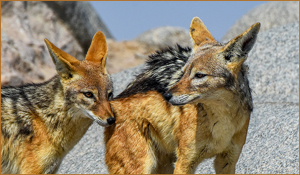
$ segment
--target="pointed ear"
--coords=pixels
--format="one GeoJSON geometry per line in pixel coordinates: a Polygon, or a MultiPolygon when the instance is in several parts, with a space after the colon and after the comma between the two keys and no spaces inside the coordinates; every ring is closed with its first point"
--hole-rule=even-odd
{"type": "Polygon", "coordinates": [[[247,55],[249,52],[253,47],[257,37],[260,27],[260,23],[257,23],[253,25],[243,33],[228,42],[222,50],[223,56],[224,61],[228,61],[228,68],[237,73],[240,69],[240,65],[247,59],[247,55]]]}
{"type": "Polygon", "coordinates": [[[105,35],[102,32],[98,31],[94,36],[90,47],[87,53],[85,61],[90,61],[92,62],[101,64],[102,67],[105,68],[107,55],[108,51],[107,46],[105,35]]]}
{"type": "Polygon", "coordinates": [[[194,48],[200,45],[208,42],[212,42],[215,41],[215,40],[204,24],[201,20],[200,18],[196,17],[195,16],[192,20],[190,27],[190,35],[194,42],[194,48]]]}
{"type": "Polygon", "coordinates": [[[46,39],[44,40],[47,46],[51,57],[56,67],[56,69],[58,73],[62,78],[67,79],[72,78],[72,70],[74,70],[76,66],[80,64],[80,61],[68,54],[62,50],[58,48],[53,44],[46,39]]]}
{"type": "MultiPolygon", "coordinates": [[[[234,56],[245,57],[253,47],[257,37],[260,27],[260,23],[255,23],[257,24],[253,24],[251,27],[241,34],[228,42],[223,49],[225,54],[227,53],[227,56],[229,53],[229,56],[234,56]]],[[[230,60],[230,58],[228,56],[226,60],[230,60]]]]}

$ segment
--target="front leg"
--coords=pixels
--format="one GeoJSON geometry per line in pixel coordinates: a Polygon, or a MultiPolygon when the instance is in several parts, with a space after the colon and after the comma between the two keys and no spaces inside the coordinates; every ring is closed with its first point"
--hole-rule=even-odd
{"type": "Polygon", "coordinates": [[[176,148],[176,152],[177,160],[175,164],[174,174],[192,174],[196,171],[197,166],[204,158],[204,156],[207,152],[207,147],[202,143],[203,139],[206,135],[201,132],[203,131],[201,128],[206,119],[205,117],[207,116],[205,112],[201,106],[197,109],[192,109],[195,107],[186,105],[183,109],[184,113],[180,118],[179,125],[179,129],[176,134],[176,138],[178,141],[178,147],[176,148]]]}
{"type": "Polygon", "coordinates": [[[192,166],[192,161],[184,158],[186,156],[181,156],[179,155],[180,158],[178,158],[175,164],[174,174],[191,174],[193,173],[192,166]]]}
{"type": "Polygon", "coordinates": [[[156,155],[156,159],[157,163],[155,168],[153,172],[151,173],[158,174],[173,174],[174,172],[174,163],[176,160],[175,154],[168,154],[163,152],[157,151],[156,155]]]}
{"type": "Polygon", "coordinates": [[[177,161],[176,161],[175,165],[174,174],[190,174],[194,173],[197,166],[203,159],[203,155],[206,151],[205,146],[202,146],[204,147],[199,149],[199,148],[197,144],[196,133],[196,129],[191,130],[186,128],[185,132],[181,132],[181,137],[180,137],[178,146],[176,150],[177,161]]]}
{"type": "Polygon", "coordinates": [[[214,167],[217,174],[235,174],[235,166],[241,152],[241,148],[240,148],[236,145],[231,145],[229,149],[217,155],[214,162],[214,167]]]}
{"type": "MultiPolygon", "coordinates": [[[[110,174],[151,174],[155,166],[156,161],[155,155],[154,148],[150,142],[147,134],[150,134],[150,130],[146,127],[142,133],[139,128],[137,123],[131,120],[126,120],[123,124],[119,124],[114,128],[109,128],[105,131],[106,139],[106,151],[105,160],[108,170],[110,174]]],[[[150,125],[145,125],[146,126],[150,125]]]]}
{"type": "Polygon", "coordinates": [[[198,154],[190,153],[192,154],[188,154],[184,155],[180,154],[179,153],[178,158],[175,164],[174,174],[193,174],[195,171],[197,167],[197,166],[203,159],[200,158],[196,155],[198,154]]]}

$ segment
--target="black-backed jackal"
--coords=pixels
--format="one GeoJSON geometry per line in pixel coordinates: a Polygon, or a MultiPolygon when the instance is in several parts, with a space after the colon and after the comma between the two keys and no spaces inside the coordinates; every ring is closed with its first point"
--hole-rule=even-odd
{"type": "Polygon", "coordinates": [[[190,34],[194,42],[194,46],[192,50],[182,48],[165,50],[149,57],[147,69],[141,74],[115,99],[111,103],[117,122],[105,130],[106,153],[105,160],[110,173],[138,173],[194,173],[196,167],[204,159],[216,156],[214,164],[216,173],[235,173],[235,166],[245,142],[252,106],[252,99],[247,77],[247,66],[243,64],[256,39],[260,27],[259,23],[253,25],[249,29],[226,44],[222,44],[216,41],[199,18],[195,17],[191,22],[190,34]]]}
{"type": "Polygon", "coordinates": [[[1,87],[1,173],[7,173],[11,174],[20,173],[30,174],[49,173],[55,173],[64,157],[82,137],[94,120],[102,126],[107,126],[113,124],[115,120],[108,99],[112,97],[112,83],[105,67],[106,63],[107,49],[106,40],[103,33],[97,32],[94,37],[91,45],[84,61],[79,61],[70,55],[61,50],[45,39],[50,54],[55,64],[58,75],[46,82],[39,84],[30,84],[18,87],[1,87]]]}

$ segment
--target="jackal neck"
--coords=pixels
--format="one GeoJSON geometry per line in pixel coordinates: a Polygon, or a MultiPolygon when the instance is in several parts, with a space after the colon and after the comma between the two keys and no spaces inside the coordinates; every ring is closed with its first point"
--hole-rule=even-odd
{"type": "MultiPolygon", "coordinates": [[[[56,76],[48,81],[38,84],[30,84],[14,88],[4,88],[4,92],[2,93],[4,100],[9,98],[13,106],[17,106],[15,112],[17,123],[21,123],[20,127],[22,127],[19,131],[25,130],[30,142],[33,142],[40,138],[34,136],[45,135],[42,137],[51,143],[51,144],[56,145],[57,151],[65,154],[69,150],[77,143],[87,130],[92,123],[92,120],[84,116],[73,104],[67,103],[61,82],[59,76],[56,76]]],[[[12,133],[9,135],[18,135],[18,133],[12,133]]]]}
{"type": "Polygon", "coordinates": [[[219,122],[228,127],[228,128],[231,127],[233,131],[232,134],[238,131],[239,131],[246,121],[250,116],[251,112],[249,109],[248,103],[242,100],[241,95],[231,91],[223,90],[225,91],[219,92],[223,96],[219,95],[221,98],[214,100],[210,101],[206,101],[202,103],[203,108],[206,112],[207,113],[207,117],[210,121],[212,127],[213,127],[219,122]]]}
{"type": "Polygon", "coordinates": [[[72,104],[68,103],[66,99],[66,95],[64,91],[59,77],[57,76],[42,87],[44,94],[47,94],[50,100],[45,108],[37,108],[37,113],[42,119],[44,126],[47,130],[50,139],[53,144],[57,145],[57,148],[62,151],[65,151],[65,154],[80,140],[87,130],[93,121],[85,116],[79,109],[72,104]]]}

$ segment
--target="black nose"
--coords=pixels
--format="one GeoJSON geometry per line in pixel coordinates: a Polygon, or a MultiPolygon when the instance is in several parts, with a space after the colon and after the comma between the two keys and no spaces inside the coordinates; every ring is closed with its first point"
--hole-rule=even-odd
{"type": "Polygon", "coordinates": [[[116,119],[112,117],[111,117],[107,119],[107,123],[110,125],[114,124],[116,119]]]}
{"type": "Polygon", "coordinates": [[[172,97],[172,94],[171,93],[168,93],[164,94],[164,96],[165,100],[169,101],[172,97]]]}

